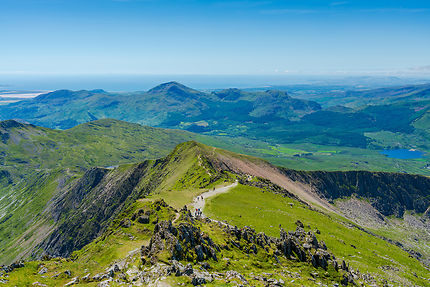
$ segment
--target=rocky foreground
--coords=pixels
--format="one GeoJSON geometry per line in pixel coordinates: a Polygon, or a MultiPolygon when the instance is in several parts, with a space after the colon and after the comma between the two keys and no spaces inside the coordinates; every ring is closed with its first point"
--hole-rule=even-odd
{"type": "MultiPolygon", "coordinates": [[[[128,225],[133,221],[144,222],[143,224],[154,224],[153,232],[149,242],[107,268],[105,272],[94,274],[89,273],[81,277],[74,276],[70,269],[50,275],[48,266],[50,261],[55,260],[61,264],[62,259],[50,259],[39,263],[36,270],[42,278],[49,276],[52,280],[69,278],[65,286],[95,282],[99,286],[136,285],[136,286],[157,284],[161,282],[170,285],[212,285],[227,284],[247,286],[289,286],[299,284],[329,286],[344,286],[376,283],[373,277],[353,269],[345,261],[337,259],[328,249],[325,243],[317,239],[318,230],[312,231],[305,231],[303,224],[298,220],[296,230],[287,232],[281,228],[279,238],[271,237],[262,232],[258,233],[250,227],[239,228],[220,222],[195,217],[184,207],[177,215],[175,220],[160,220],[157,214],[166,209],[172,210],[163,200],[152,204],[153,209],[137,211],[128,218],[123,219],[120,225],[128,225]],[[137,260],[138,264],[131,264],[137,260]]],[[[2,267],[3,278],[1,283],[8,283],[8,273],[20,268],[25,267],[26,263],[21,262],[2,267]]],[[[35,281],[34,286],[49,286],[35,281]]]]}

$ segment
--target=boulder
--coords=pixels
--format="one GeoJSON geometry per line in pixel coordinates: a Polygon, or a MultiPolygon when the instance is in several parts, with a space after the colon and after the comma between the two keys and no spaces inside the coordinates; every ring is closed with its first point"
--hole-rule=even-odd
{"type": "Polygon", "coordinates": [[[44,266],[42,266],[40,270],[38,272],[39,275],[43,275],[43,274],[47,273],[48,269],[44,266]]]}
{"type": "Polygon", "coordinates": [[[190,276],[194,273],[194,270],[191,264],[187,264],[185,267],[183,274],[190,276]]]}
{"type": "Polygon", "coordinates": [[[137,220],[139,223],[144,224],[148,224],[150,223],[150,219],[149,216],[145,215],[141,215],[143,216],[139,216],[137,220]]]}
{"type": "Polygon", "coordinates": [[[304,228],[304,227],[303,223],[299,220],[298,220],[294,223],[299,227],[304,228]]]}
{"type": "Polygon", "coordinates": [[[199,286],[205,284],[206,284],[206,280],[204,278],[194,277],[192,279],[192,284],[195,286],[199,286]]]}
{"type": "Polygon", "coordinates": [[[74,278],[69,282],[64,285],[65,286],[69,286],[74,285],[79,283],[79,279],[80,278],[76,277],[74,278]]]}

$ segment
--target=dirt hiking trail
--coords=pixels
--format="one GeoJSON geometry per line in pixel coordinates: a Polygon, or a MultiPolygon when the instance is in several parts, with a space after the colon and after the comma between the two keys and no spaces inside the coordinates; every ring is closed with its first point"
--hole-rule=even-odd
{"type": "MultiPolygon", "coordinates": [[[[192,205],[193,206],[192,213],[195,217],[196,215],[196,209],[198,209],[202,212],[205,205],[205,202],[207,198],[220,194],[227,192],[232,188],[236,187],[238,184],[237,180],[235,183],[225,186],[217,188],[212,189],[194,198],[192,205]]],[[[205,218],[205,214],[201,213],[200,217],[205,218]]]]}

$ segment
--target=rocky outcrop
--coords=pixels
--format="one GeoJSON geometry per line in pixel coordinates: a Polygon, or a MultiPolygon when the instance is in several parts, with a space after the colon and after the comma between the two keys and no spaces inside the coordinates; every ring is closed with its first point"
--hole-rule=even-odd
{"type": "Polygon", "coordinates": [[[158,261],[158,255],[164,251],[168,253],[171,260],[184,260],[191,261],[195,260],[200,261],[211,259],[218,260],[216,254],[220,249],[212,240],[209,236],[203,233],[196,227],[189,223],[180,223],[177,227],[173,226],[171,221],[160,221],[155,227],[153,235],[148,246],[143,246],[141,250],[142,260],[145,263],[149,261],[153,264],[158,261]]]}
{"type": "MultiPolygon", "coordinates": [[[[3,273],[9,273],[16,269],[21,268],[25,266],[24,261],[18,261],[8,265],[6,265],[0,266],[0,272],[3,273]]],[[[1,273],[0,275],[1,277],[1,273]]]]}
{"type": "Polygon", "coordinates": [[[315,234],[311,231],[306,232],[302,226],[298,226],[296,230],[287,232],[281,228],[279,238],[271,237],[262,232],[258,233],[253,229],[247,226],[240,228],[220,223],[211,223],[210,218],[199,221],[191,216],[187,210],[183,208],[179,224],[175,226],[171,221],[161,221],[156,225],[149,245],[141,247],[141,260],[147,267],[162,262],[170,264],[167,273],[179,276],[191,276],[193,285],[201,285],[206,283],[209,278],[214,276],[193,277],[193,269],[190,263],[185,266],[178,262],[202,262],[201,266],[206,270],[211,268],[207,260],[218,261],[224,250],[237,250],[252,256],[262,253],[280,263],[280,257],[290,260],[305,262],[312,266],[326,270],[331,266],[337,271],[345,274],[343,284],[352,283],[359,278],[363,278],[358,271],[353,271],[345,261],[338,262],[333,254],[328,251],[325,243],[318,240],[315,234]],[[211,224],[216,224],[221,227],[225,243],[221,245],[215,244],[209,235],[201,231],[196,223],[201,221],[211,224]]]}

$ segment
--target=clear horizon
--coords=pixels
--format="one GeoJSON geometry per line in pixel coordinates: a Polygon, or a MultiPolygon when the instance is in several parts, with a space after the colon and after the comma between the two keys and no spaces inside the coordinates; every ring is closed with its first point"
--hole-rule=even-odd
{"type": "Polygon", "coordinates": [[[49,91],[62,89],[81,90],[103,89],[107,91],[140,91],[147,90],[165,82],[176,81],[195,89],[201,89],[205,90],[231,88],[258,88],[282,86],[307,85],[324,86],[330,85],[335,86],[341,86],[355,88],[374,88],[392,86],[398,86],[412,84],[426,84],[430,83],[430,77],[402,77],[380,76],[345,76],[301,75],[4,75],[0,77],[0,90],[43,91],[49,91]]]}
{"type": "Polygon", "coordinates": [[[56,0],[0,0],[0,31],[2,38],[0,49],[0,84],[4,75],[91,75],[108,74],[131,75],[342,75],[364,75],[430,77],[430,71],[430,3],[423,1],[315,1],[228,1],[110,0],[76,1],[56,0]]]}

